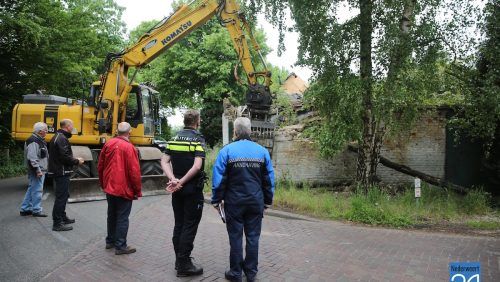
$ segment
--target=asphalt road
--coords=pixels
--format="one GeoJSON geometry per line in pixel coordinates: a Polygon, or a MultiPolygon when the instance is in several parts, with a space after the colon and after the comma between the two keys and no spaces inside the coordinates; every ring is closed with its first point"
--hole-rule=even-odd
{"type": "MultiPolygon", "coordinates": [[[[36,218],[29,216],[23,217],[19,216],[19,210],[27,185],[27,176],[0,180],[0,281],[38,281],[47,274],[73,257],[91,243],[100,241],[104,242],[106,230],[106,210],[107,206],[105,201],[68,204],[66,210],[69,217],[76,219],[76,223],[72,225],[74,230],[66,232],[55,232],[51,231],[52,223],[51,213],[54,200],[53,196],[52,187],[45,187],[42,205],[45,213],[50,215],[45,218],[36,218]]],[[[167,196],[146,197],[134,202],[131,216],[145,207],[161,200],[165,201],[167,196]]]]}

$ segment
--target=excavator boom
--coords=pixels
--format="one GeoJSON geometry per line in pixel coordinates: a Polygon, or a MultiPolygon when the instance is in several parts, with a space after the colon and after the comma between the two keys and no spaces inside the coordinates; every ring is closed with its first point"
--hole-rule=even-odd
{"type": "MultiPolygon", "coordinates": [[[[164,188],[167,181],[160,166],[161,151],[152,145],[159,108],[159,99],[155,98],[158,92],[146,86],[134,82],[137,71],[148,64],[169,48],[215,16],[228,32],[239,59],[237,66],[241,66],[246,74],[246,82],[235,76],[238,81],[248,86],[246,97],[247,116],[259,120],[266,120],[272,100],[269,88],[272,74],[268,71],[250,27],[239,7],[237,0],[196,0],[186,5],[182,5],[171,15],[158,23],[146,33],[134,44],[120,52],[108,54],[105,61],[105,71],[98,81],[93,83],[88,101],[73,101],[68,104],[68,99],[51,97],[30,97],[31,101],[16,105],[13,112],[12,135],[15,140],[24,141],[31,135],[30,128],[34,121],[44,121],[54,133],[57,129],[59,120],[69,118],[75,121],[75,132],[71,141],[75,157],[83,157],[85,164],[75,167],[70,202],[89,201],[105,198],[98,181],[97,162],[101,146],[114,136],[119,122],[126,121],[133,125],[130,140],[138,148],[144,195],[153,195],[165,192],[164,188]],[[252,60],[252,54],[249,49],[249,41],[262,63],[263,70],[256,70],[252,60]],[[129,69],[134,69],[133,75],[129,76],[129,69]]],[[[53,134],[48,134],[46,138],[49,141],[53,134]]]]}

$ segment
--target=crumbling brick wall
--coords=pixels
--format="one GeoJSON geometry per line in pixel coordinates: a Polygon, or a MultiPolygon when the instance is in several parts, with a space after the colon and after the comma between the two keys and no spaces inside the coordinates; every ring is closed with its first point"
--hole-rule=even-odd
{"type": "MultiPolygon", "coordinates": [[[[293,182],[329,185],[335,185],[352,183],[356,174],[356,154],[346,150],[340,153],[335,157],[327,160],[320,157],[318,145],[308,140],[304,140],[297,137],[302,127],[297,125],[277,131],[275,137],[273,153],[273,160],[278,180],[285,177],[293,182]]],[[[437,177],[444,177],[445,171],[446,131],[446,112],[441,110],[430,110],[421,114],[421,116],[409,131],[398,136],[388,136],[381,151],[383,156],[393,161],[437,177]]],[[[413,177],[401,173],[379,164],[377,175],[383,183],[393,184],[413,183],[413,177]]]]}

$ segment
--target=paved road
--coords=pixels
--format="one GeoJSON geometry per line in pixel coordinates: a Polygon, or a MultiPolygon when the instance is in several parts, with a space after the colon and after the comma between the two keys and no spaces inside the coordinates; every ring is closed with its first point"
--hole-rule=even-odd
{"type": "MultiPolygon", "coordinates": [[[[205,269],[205,273],[200,277],[179,279],[175,277],[173,251],[170,239],[173,222],[169,196],[159,196],[146,198],[134,203],[128,242],[138,249],[137,253],[126,256],[115,256],[113,252],[104,250],[104,219],[105,202],[82,203],[69,205],[67,210],[78,219],[74,232],[60,234],[50,231],[50,219],[20,218],[16,208],[23,192],[19,179],[0,181],[1,225],[2,255],[5,248],[8,252],[0,257],[1,281],[62,281],[223,281],[223,274],[227,266],[229,249],[225,227],[211,207],[206,206],[195,244],[193,255],[205,269]]],[[[301,217],[297,218],[291,214],[277,213],[281,216],[266,215],[261,240],[258,281],[448,281],[448,262],[453,261],[480,261],[482,268],[482,281],[498,281],[493,278],[500,277],[500,239],[491,238],[362,227],[301,217]]],[[[43,206],[51,207],[50,196],[43,206]]]]}
{"type": "MultiPolygon", "coordinates": [[[[0,181],[0,281],[38,281],[48,273],[52,271],[75,256],[83,250],[91,243],[102,239],[105,229],[106,203],[102,201],[67,205],[67,212],[69,216],[77,220],[74,231],[60,233],[51,231],[52,223],[51,217],[43,218],[23,217],[19,216],[19,207],[27,187],[27,177],[19,177],[0,181]]],[[[53,195],[51,187],[45,187],[43,204],[44,212],[51,214],[53,203],[53,195]]],[[[146,197],[134,203],[132,215],[153,203],[162,199],[155,197],[146,197]]]]}

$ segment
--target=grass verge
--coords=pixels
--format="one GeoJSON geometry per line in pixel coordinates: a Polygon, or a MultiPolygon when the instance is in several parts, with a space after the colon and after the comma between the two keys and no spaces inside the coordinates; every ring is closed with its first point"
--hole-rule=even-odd
{"type": "MultiPolygon", "coordinates": [[[[466,195],[460,195],[453,192],[448,192],[441,188],[431,186],[424,183],[422,189],[422,196],[417,204],[414,195],[414,190],[410,187],[405,191],[396,195],[386,192],[378,187],[374,187],[366,194],[356,192],[348,193],[336,193],[324,188],[312,188],[306,184],[299,188],[291,182],[284,180],[279,180],[276,185],[274,201],[274,207],[280,209],[320,218],[338,220],[346,220],[359,223],[395,227],[400,228],[446,222],[460,224],[472,229],[483,230],[500,230],[500,210],[491,207],[491,198],[489,194],[479,190],[472,191],[466,195]]],[[[205,171],[211,180],[205,186],[204,191],[207,195],[211,193],[212,170],[217,154],[221,147],[216,145],[213,149],[208,149],[205,161],[205,171]]]]}
{"type": "MultiPolygon", "coordinates": [[[[424,185],[422,189],[422,198],[416,203],[413,189],[408,189],[402,193],[394,195],[385,192],[377,187],[373,187],[367,194],[355,192],[351,193],[336,193],[320,188],[311,188],[306,185],[299,189],[291,183],[284,181],[279,181],[276,190],[274,204],[278,208],[322,218],[330,219],[345,220],[373,225],[378,225],[396,227],[408,227],[420,224],[429,224],[441,222],[462,223],[473,217],[489,215],[499,219],[499,212],[490,206],[491,199],[488,193],[482,192],[481,190],[473,191],[464,196],[451,192],[447,192],[440,188],[424,185]]],[[[482,220],[470,221],[466,224],[469,228],[495,230],[500,228],[497,221],[486,222],[482,220]]]]}
{"type": "Polygon", "coordinates": [[[467,221],[466,224],[469,227],[474,229],[483,230],[499,230],[500,228],[500,222],[498,221],[480,221],[474,220],[476,221],[467,221]]]}

